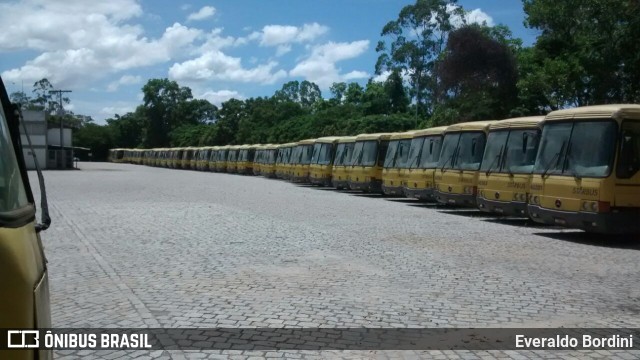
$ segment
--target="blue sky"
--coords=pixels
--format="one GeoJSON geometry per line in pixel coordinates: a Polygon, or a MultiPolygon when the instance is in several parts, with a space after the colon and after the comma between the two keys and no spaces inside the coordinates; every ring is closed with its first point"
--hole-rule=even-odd
{"type": "MultiPolygon", "coordinates": [[[[141,103],[141,88],[148,79],[167,77],[191,88],[195,97],[207,99],[217,104],[232,97],[243,98],[271,95],[289,80],[309,80],[319,84],[325,97],[330,96],[329,87],[335,81],[356,81],[364,84],[369,78],[374,77],[375,49],[382,28],[387,22],[396,18],[401,8],[414,2],[406,0],[323,0],[311,1],[289,0],[220,0],[216,1],[120,0],[97,2],[82,0],[38,0],[6,1],[0,2],[0,24],[10,24],[0,35],[0,72],[10,91],[19,91],[24,83],[25,92],[30,92],[33,82],[46,76],[56,88],[73,90],[68,108],[79,114],[91,115],[99,124],[116,113],[123,114],[141,103]]],[[[521,0],[486,1],[465,0],[458,3],[468,12],[468,20],[506,25],[529,46],[535,41],[536,31],[523,27],[524,16],[521,0]]]]}

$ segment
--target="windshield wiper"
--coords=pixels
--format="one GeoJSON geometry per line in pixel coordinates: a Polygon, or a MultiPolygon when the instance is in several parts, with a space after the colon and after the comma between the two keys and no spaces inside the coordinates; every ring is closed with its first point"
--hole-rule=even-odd
{"type": "Polygon", "coordinates": [[[572,144],[570,142],[567,148],[563,169],[563,172],[567,170],[571,173],[570,174],[575,178],[573,179],[581,180],[581,178],[575,169],[570,166],[571,162],[572,163],[573,159],[571,155],[572,144]]]}
{"type": "Polygon", "coordinates": [[[545,169],[542,174],[542,178],[545,178],[547,174],[551,169],[552,165],[553,165],[557,166],[560,160],[561,154],[563,153],[565,145],[566,145],[566,139],[562,144],[560,150],[555,154],[554,155],[545,168],[545,169]]]}
{"type": "Polygon", "coordinates": [[[448,162],[449,163],[450,161],[452,168],[453,166],[453,160],[456,154],[457,150],[456,148],[454,151],[448,159],[444,162],[442,167],[441,168],[441,172],[445,173],[445,168],[448,162]]]}
{"type": "Polygon", "coordinates": [[[499,152],[494,159],[494,160],[488,168],[486,172],[485,173],[486,176],[489,176],[493,167],[496,163],[500,163],[500,161],[503,149],[504,149],[504,145],[502,145],[499,152]]]}

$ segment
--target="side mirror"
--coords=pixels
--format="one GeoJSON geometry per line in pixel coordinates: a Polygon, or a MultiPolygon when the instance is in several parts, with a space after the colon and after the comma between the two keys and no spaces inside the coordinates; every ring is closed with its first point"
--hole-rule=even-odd
{"type": "Polygon", "coordinates": [[[529,134],[527,133],[523,133],[522,146],[522,153],[526,153],[527,146],[528,142],[529,134]]]}
{"type": "Polygon", "coordinates": [[[433,152],[434,141],[432,140],[430,140],[429,153],[432,154],[433,152]]]}
{"type": "Polygon", "coordinates": [[[477,140],[475,139],[476,138],[472,139],[471,156],[475,156],[475,152],[477,140]]]}

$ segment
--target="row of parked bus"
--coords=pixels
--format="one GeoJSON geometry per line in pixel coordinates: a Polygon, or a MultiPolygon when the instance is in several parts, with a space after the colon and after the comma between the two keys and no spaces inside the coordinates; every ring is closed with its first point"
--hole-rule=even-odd
{"type": "Polygon", "coordinates": [[[512,216],[527,216],[539,223],[562,226],[600,233],[640,233],[640,105],[602,105],[554,111],[545,116],[517,118],[498,121],[478,121],[399,133],[362,134],[357,136],[327,137],[283,144],[145,149],[112,149],[110,155],[112,161],[171,168],[258,175],[304,183],[414,198],[459,206],[476,207],[482,211],[512,216]]]}

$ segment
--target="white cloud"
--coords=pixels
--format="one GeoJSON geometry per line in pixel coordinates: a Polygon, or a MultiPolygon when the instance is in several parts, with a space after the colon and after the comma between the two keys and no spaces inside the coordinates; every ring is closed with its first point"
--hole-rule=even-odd
{"type": "Polygon", "coordinates": [[[68,87],[77,87],[86,85],[92,81],[122,71],[168,61],[183,54],[193,48],[194,41],[203,36],[203,32],[177,23],[167,28],[160,38],[152,39],[145,37],[142,27],[128,23],[142,14],[142,9],[136,0],[115,0],[95,3],[82,0],[26,0],[21,2],[0,4],[0,23],[15,25],[5,27],[0,34],[0,51],[33,50],[39,53],[22,66],[4,71],[1,75],[9,81],[36,81],[46,76],[55,86],[68,87]]]}
{"type": "Polygon", "coordinates": [[[215,14],[216,10],[214,7],[210,6],[203,6],[199,11],[189,14],[187,18],[187,21],[198,21],[206,19],[211,17],[215,14]]]}
{"type": "Polygon", "coordinates": [[[310,23],[299,27],[288,25],[265,25],[261,31],[251,33],[248,38],[251,40],[260,40],[260,45],[269,47],[285,45],[293,43],[302,43],[312,41],[329,31],[329,27],[315,23],[310,23]]]}
{"type": "Polygon", "coordinates": [[[104,116],[105,117],[111,117],[115,115],[115,114],[122,115],[127,114],[125,113],[132,112],[135,108],[135,106],[131,105],[122,105],[118,106],[106,106],[100,109],[99,114],[104,116]]]}
{"type": "Polygon", "coordinates": [[[468,23],[486,24],[488,26],[494,26],[494,23],[493,18],[478,8],[468,12],[464,15],[468,23]]]}
{"type": "MultiPolygon", "coordinates": [[[[484,12],[479,8],[468,11],[465,11],[463,17],[467,24],[477,24],[490,26],[494,26],[494,22],[492,17],[484,12]]],[[[455,27],[461,27],[463,24],[462,18],[457,15],[453,15],[450,20],[455,27]]],[[[447,10],[450,14],[461,7],[451,4],[447,5],[447,10]]]]}
{"type": "Polygon", "coordinates": [[[141,76],[125,75],[119,79],[110,83],[107,87],[107,91],[112,92],[116,91],[121,85],[132,85],[139,84],[143,81],[142,80],[141,76]]]}
{"type": "Polygon", "coordinates": [[[279,57],[291,51],[291,45],[279,45],[277,48],[276,52],[276,56],[279,57]]]}
{"type": "Polygon", "coordinates": [[[218,50],[215,50],[207,52],[196,58],[180,63],[175,63],[169,70],[169,77],[174,80],[179,81],[191,81],[195,82],[213,80],[244,82],[255,82],[265,84],[271,84],[287,75],[282,69],[274,72],[277,62],[271,62],[248,69],[243,67],[240,58],[232,57],[225,54],[218,50]]]}
{"type": "Polygon", "coordinates": [[[331,42],[318,46],[312,47],[311,53],[308,57],[297,64],[289,73],[290,76],[299,76],[304,78],[317,84],[322,88],[326,88],[330,87],[332,83],[342,81],[368,77],[369,75],[362,71],[352,71],[346,74],[341,74],[341,70],[335,66],[337,62],[357,57],[364,53],[368,48],[369,44],[369,40],[361,40],[348,43],[337,43],[331,42]]]}
{"type": "Polygon", "coordinates": [[[237,91],[231,90],[221,90],[215,91],[209,90],[196,97],[198,98],[205,99],[217,106],[219,106],[224,102],[230,99],[234,98],[242,101],[245,97],[237,91]]]}

